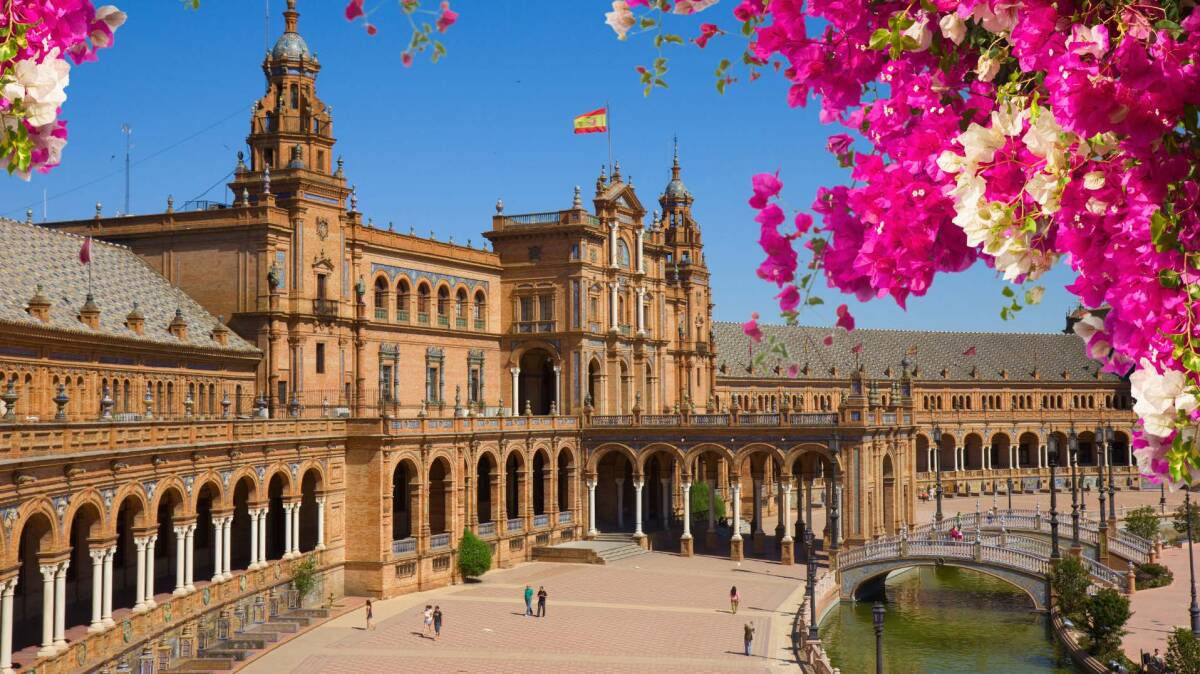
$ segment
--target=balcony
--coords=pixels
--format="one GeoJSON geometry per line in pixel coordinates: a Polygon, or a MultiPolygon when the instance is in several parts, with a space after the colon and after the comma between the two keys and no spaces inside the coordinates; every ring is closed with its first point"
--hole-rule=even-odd
{"type": "Polygon", "coordinates": [[[619,328],[620,333],[624,336],[629,336],[631,333],[631,326],[627,324],[622,324],[619,328]]]}
{"type": "Polygon", "coordinates": [[[467,318],[456,318],[455,323],[455,327],[459,329],[466,329],[468,324],[467,318]]]}
{"type": "Polygon", "coordinates": [[[507,520],[505,528],[506,532],[520,532],[524,531],[524,521],[520,518],[513,518],[507,520]]]}
{"type": "Polygon", "coordinates": [[[437,315],[437,325],[441,327],[449,327],[449,320],[447,316],[443,315],[437,315]]]}
{"type": "Polygon", "coordinates": [[[407,323],[410,319],[410,314],[408,310],[398,310],[396,318],[397,322],[402,322],[407,323]]]}
{"type": "Polygon", "coordinates": [[[400,556],[412,554],[416,554],[416,539],[412,537],[392,541],[392,551],[393,555],[400,556]]]}
{"type": "Polygon", "coordinates": [[[417,317],[417,321],[419,324],[428,325],[430,321],[428,312],[418,312],[417,317]]]}
{"type": "Polygon", "coordinates": [[[538,333],[550,333],[556,331],[556,321],[521,321],[516,323],[516,331],[523,334],[538,333]]]}
{"type": "Polygon", "coordinates": [[[549,526],[549,514],[541,514],[539,515],[535,515],[533,519],[533,524],[534,528],[543,528],[549,526]]]}
{"type": "Polygon", "coordinates": [[[438,550],[448,548],[450,545],[450,533],[441,533],[430,536],[430,550],[438,550]]]}
{"type": "Polygon", "coordinates": [[[335,318],[338,316],[338,301],[324,298],[318,298],[313,300],[313,314],[320,317],[335,318]]]}
{"type": "Polygon", "coordinates": [[[476,319],[474,322],[474,326],[475,330],[481,331],[486,329],[486,321],[481,319],[476,319]]]}
{"type": "Polygon", "coordinates": [[[387,309],[383,308],[377,307],[374,312],[375,320],[380,321],[387,321],[387,309]]]}
{"type": "Polygon", "coordinates": [[[558,524],[570,524],[572,521],[572,513],[569,511],[561,511],[558,515],[558,524]]]}
{"type": "Polygon", "coordinates": [[[495,536],[496,532],[496,522],[482,522],[478,524],[478,536],[485,537],[495,536]]]}

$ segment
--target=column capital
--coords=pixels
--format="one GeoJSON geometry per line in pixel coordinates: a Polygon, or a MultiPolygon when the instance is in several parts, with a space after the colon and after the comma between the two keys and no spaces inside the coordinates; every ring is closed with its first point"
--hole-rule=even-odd
{"type": "Polygon", "coordinates": [[[39,566],[39,568],[45,582],[53,581],[55,575],[58,567],[58,563],[51,563],[49,564],[43,564],[39,566]]]}
{"type": "Polygon", "coordinates": [[[593,477],[589,477],[584,481],[589,489],[594,489],[597,484],[597,479],[593,477]]]}
{"type": "Polygon", "coordinates": [[[635,488],[640,490],[644,487],[645,481],[641,476],[633,478],[633,484],[635,488]]]}
{"type": "Polygon", "coordinates": [[[15,591],[17,585],[19,581],[19,576],[13,576],[0,581],[0,593],[7,597],[11,597],[15,591]]]}
{"type": "Polygon", "coordinates": [[[692,485],[691,478],[685,477],[681,479],[681,485],[683,489],[685,494],[685,499],[692,485]]]}
{"type": "Polygon", "coordinates": [[[520,367],[514,366],[509,368],[510,373],[515,376],[520,374],[520,367]]]}
{"type": "Polygon", "coordinates": [[[133,541],[136,547],[137,546],[139,550],[143,549],[147,546],[149,539],[148,537],[134,537],[133,541]]]}
{"type": "Polygon", "coordinates": [[[108,550],[104,548],[89,548],[89,555],[95,564],[101,564],[108,553],[108,550]]]}
{"type": "Polygon", "coordinates": [[[70,561],[68,558],[67,560],[63,560],[58,563],[57,568],[56,575],[66,576],[65,575],[70,565],[70,561]]]}
{"type": "Polygon", "coordinates": [[[323,505],[326,501],[326,497],[324,496],[316,496],[315,498],[315,502],[319,505],[323,505]]]}

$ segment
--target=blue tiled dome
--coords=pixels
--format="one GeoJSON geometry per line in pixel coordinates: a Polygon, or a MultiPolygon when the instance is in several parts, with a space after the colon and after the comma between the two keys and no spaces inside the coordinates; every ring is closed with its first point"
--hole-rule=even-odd
{"type": "Polygon", "coordinates": [[[666,194],[668,197],[679,198],[689,197],[691,196],[681,179],[676,178],[670,181],[666,189],[666,194]]]}
{"type": "Polygon", "coordinates": [[[311,55],[308,47],[305,41],[298,33],[292,32],[285,32],[280,37],[276,43],[271,53],[273,58],[311,59],[311,55]]]}

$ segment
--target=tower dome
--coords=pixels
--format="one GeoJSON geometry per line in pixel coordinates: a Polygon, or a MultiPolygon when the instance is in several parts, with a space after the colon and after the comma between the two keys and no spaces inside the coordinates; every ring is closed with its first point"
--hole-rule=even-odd
{"type": "Polygon", "coordinates": [[[297,30],[299,14],[296,10],[296,0],[288,0],[287,9],[284,13],[285,21],[285,31],[276,42],[271,52],[271,58],[276,59],[298,59],[311,60],[312,56],[307,43],[297,30]]]}
{"type": "Polygon", "coordinates": [[[676,140],[675,145],[671,179],[666,187],[664,195],[667,199],[671,201],[690,199],[693,198],[680,177],[681,171],[678,152],[678,144],[676,140]]]}

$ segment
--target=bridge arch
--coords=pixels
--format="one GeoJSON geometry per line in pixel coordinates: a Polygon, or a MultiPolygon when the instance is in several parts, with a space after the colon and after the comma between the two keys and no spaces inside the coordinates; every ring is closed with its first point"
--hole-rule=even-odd
{"type": "Polygon", "coordinates": [[[1049,584],[1044,576],[1005,567],[994,566],[969,559],[948,557],[944,558],[906,558],[882,560],[840,570],[840,598],[844,601],[860,601],[878,594],[883,588],[883,584],[890,573],[909,568],[924,566],[961,568],[991,576],[1023,591],[1032,603],[1034,610],[1041,611],[1048,609],[1049,584]]]}

